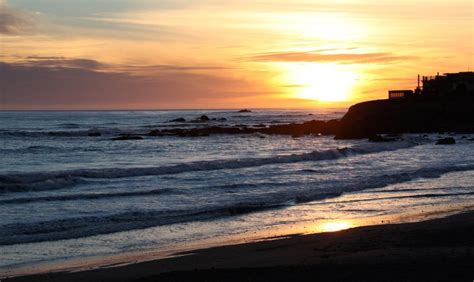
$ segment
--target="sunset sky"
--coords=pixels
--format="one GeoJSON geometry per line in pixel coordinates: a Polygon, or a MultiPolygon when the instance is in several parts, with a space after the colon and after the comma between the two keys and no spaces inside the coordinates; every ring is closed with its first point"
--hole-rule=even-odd
{"type": "Polygon", "coordinates": [[[388,88],[415,88],[417,74],[432,75],[438,73],[474,70],[474,8],[472,0],[399,0],[317,0],[273,0],[226,0],[163,0],[0,0],[0,109],[132,109],[205,108],[297,108],[346,107],[356,102],[386,97],[388,88]]]}

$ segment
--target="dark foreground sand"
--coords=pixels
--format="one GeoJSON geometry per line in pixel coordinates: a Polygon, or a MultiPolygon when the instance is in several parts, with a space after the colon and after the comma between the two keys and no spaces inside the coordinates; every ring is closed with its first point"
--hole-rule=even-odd
{"type": "Polygon", "coordinates": [[[119,267],[72,273],[58,273],[16,278],[8,281],[474,281],[474,213],[472,212],[424,222],[363,227],[337,232],[291,237],[268,241],[200,250],[191,255],[173,258],[140,263],[119,267]]]}

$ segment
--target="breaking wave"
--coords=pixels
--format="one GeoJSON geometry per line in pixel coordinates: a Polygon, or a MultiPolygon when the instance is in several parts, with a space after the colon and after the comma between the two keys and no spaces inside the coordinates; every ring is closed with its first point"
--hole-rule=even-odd
{"type": "MultiPolygon", "coordinates": [[[[29,223],[13,223],[0,226],[0,245],[6,245],[74,238],[132,230],[185,222],[208,220],[251,213],[265,210],[282,208],[296,204],[337,197],[344,193],[369,189],[382,188],[389,185],[406,182],[418,178],[434,178],[450,172],[474,170],[474,165],[465,165],[463,166],[439,167],[432,167],[390,175],[381,175],[364,180],[358,181],[349,180],[335,183],[320,189],[315,189],[311,183],[299,183],[306,189],[293,189],[299,185],[295,183],[274,183],[286,187],[272,192],[262,197],[252,197],[219,204],[205,205],[197,209],[193,207],[189,209],[137,210],[102,216],[88,216],[29,223]]],[[[21,198],[5,200],[0,203],[5,204],[11,203],[15,204],[33,201],[76,200],[87,199],[95,199],[111,197],[121,197],[155,195],[179,192],[165,188],[154,190],[144,191],[95,194],[91,195],[85,194],[32,198],[34,199],[21,198]]],[[[430,190],[425,193],[406,196],[389,196],[382,198],[367,199],[370,200],[433,197],[444,197],[469,196],[474,194],[472,191],[434,193],[430,190]]],[[[240,188],[233,183],[231,186],[222,186],[218,188],[240,188]]],[[[209,189],[208,186],[201,189],[209,189]]],[[[263,186],[268,188],[268,184],[263,186]]]]}
{"type": "Polygon", "coordinates": [[[224,160],[202,161],[180,164],[171,166],[149,167],[123,168],[87,169],[82,169],[61,171],[47,172],[24,173],[0,175],[0,193],[61,189],[66,186],[75,185],[77,180],[92,179],[106,179],[176,174],[188,172],[246,168],[277,164],[291,163],[313,161],[333,160],[358,155],[368,154],[409,148],[418,145],[418,142],[408,141],[400,141],[400,142],[381,144],[365,144],[348,148],[341,148],[323,151],[315,151],[307,153],[261,158],[251,158],[224,160]]]}

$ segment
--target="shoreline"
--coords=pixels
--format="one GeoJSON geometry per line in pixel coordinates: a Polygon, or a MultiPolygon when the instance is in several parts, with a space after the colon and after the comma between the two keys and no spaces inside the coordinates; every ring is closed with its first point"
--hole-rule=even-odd
{"type": "MultiPolygon", "coordinates": [[[[333,232],[283,236],[267,240],[214,247],[175,253],[175,256],[128,263],[111,264],[94,269],[71,272],[58,272],[15,277],[3,281],[143,281],[164,279],[168,281],[196,280],[216,277],[216,281],[224,280],[239,281],[255,276],[263,278],[273,273],[281,273],[282,277],[289,275],[323,274],[324,281],[332,277],[326,277],[328,269],[348,268],[353,272],[354,262],[357,262],[357,270],[365,270],[377,265],[388,271],[401,268],[416,267],[412,270],[429,269],[436,265],[443,265],[444,270],[454,270],[459,274],[474,274],[470,270],[474,264],[474,210],[440,218],[408,223],[386,224],[359,227],[333,232]],[[231,277],[224,276],[233,273],[231,277]]],[[[422,271],[423,275],[427,275],[426,271],[422,271]]]]}

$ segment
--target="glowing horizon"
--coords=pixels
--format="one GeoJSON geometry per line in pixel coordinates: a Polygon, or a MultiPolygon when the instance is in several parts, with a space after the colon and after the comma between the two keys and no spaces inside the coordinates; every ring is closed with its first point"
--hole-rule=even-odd
{"type": "Polygon", "coordinates": [[[473,47],[474,37],[473,2],[468,0],[408,1],[357,1],[353,0],[291,1],[228,1],[224,4],[214,0],[191,1],[105,0],[67,1],[2,0],[0,4],[0,20],[1,50],[0,59],[1,109],[94,109],[253,108],[295,108],[346,107],[360,101],[384,98],[389,88],[415,88],[417,74],[431,75],[440,72],[465,71],[474,67],[473,47]]]}

